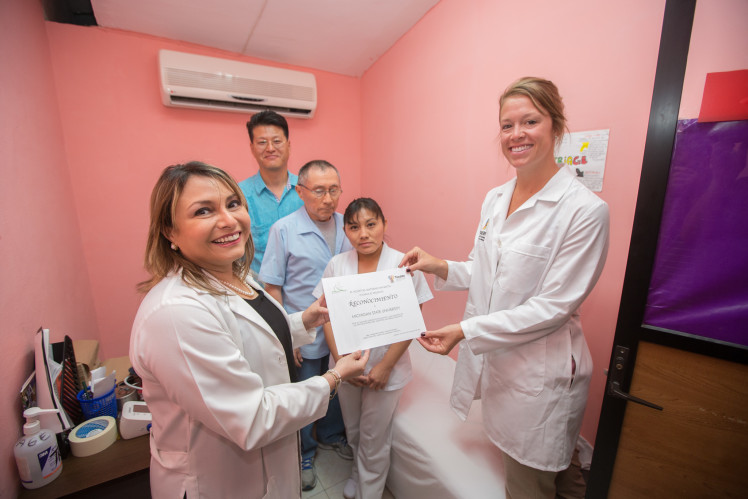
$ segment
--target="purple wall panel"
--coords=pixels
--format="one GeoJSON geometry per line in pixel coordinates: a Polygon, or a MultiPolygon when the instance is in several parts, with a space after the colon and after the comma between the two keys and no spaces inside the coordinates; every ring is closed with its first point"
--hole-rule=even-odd
{"type": "Polygon", "coordinates": [[[645,324],[745,346],[748,346],[748,121],[699,123],[694,120],[681,120],[678,125],[654,267],[644,319],[645,324]]]}

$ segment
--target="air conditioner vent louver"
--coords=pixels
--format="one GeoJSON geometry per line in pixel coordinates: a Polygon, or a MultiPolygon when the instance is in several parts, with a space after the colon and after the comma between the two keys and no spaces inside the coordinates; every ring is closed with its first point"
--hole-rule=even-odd
{"type": "Polygon", "coordinates": [[[162,102],[167,106],[251,113],[266,109],[271,109],[286,116],[304,118],[312,118],[317,104],[316,82],[314,74],[192,54],[161,50],[159,56],[162,102]]]}
{"type": "Polygon", "coordinates": [[[315,101],[316,96],[313,88],[255,79],[251,79],[228,75],[202,72],[173,68],[166,68],[166,81],[169,86],[179,86],[214,90],[232,93],[261,95],[272,97],[303,100],[309,102],[315,101]]]}
{"type": "Polygon", "coordinates": [[[312,111],[298,108],[284,108],[276,106],[270,106],[237,101],[220,101],[207,99],[185,98],[174,95],[171,99],[173,104],[178,105],[181,103],[186,105],[193,104],[189,107],[204,109],[210,109],[247,112],[255,113],[263,110],[270,109],[280,114],[291,115],[298,117],[303,117],[312,111]]]}

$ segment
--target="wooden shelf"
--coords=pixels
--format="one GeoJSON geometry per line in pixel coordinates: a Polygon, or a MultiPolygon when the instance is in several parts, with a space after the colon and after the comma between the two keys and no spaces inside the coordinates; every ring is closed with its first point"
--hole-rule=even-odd
{"type": "Polygon", "coordinates": [[[83,457],[76,457],[71,454],[63,462],[63,470],[59,477],[52,482],[38,489],[28,489],[22,488],[18,497],[22,499],[36,499],[57,498],[83,491],[148,469],[150,464],[149,434],[132,439],[124,440],[120,438],[108,448],[101,452],[91,456],[83,457]]]}

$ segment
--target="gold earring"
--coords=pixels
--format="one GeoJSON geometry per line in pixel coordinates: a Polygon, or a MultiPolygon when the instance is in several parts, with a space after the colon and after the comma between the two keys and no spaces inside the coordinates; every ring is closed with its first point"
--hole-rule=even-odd
{"type": "Polygon", "coordinates": [[[171,249],[175,251],[179,250],[178,249],[178,246],[174,243],[172,241],[171,245],[171,249]]]}

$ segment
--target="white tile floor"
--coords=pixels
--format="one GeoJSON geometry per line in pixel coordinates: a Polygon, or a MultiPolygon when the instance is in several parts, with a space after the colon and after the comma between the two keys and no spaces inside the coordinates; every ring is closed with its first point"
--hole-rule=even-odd
{"type": "MultiPolygon", "coordinates": [[[[343,499],[342,491],[346,481],[350,475],[352,465],[352,461],[348,461],[341,458],[332,450],[326,450],[318,448],[315,463],[317,478],[317,483],[314,489],[302,492],[302,499],[343,499]]],[[[394,497],[386,488],[381,499],[394,499],[394,497]]]]}

